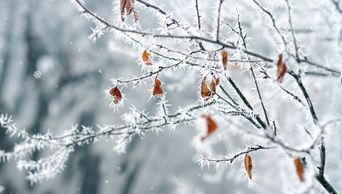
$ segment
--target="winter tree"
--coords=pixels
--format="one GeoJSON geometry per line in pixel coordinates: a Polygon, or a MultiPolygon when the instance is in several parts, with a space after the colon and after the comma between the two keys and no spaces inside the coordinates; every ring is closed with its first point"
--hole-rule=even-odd
{"type": "MultiPolygon", "coordinates": [[[[8,142],[9,137],[14,138],[13,145],[0,150],[1,163],[15,162],[17,169],[26,173],[26,178],[32,186],[60,176],[70,168],[70,158],[82,147],[100,144],[107,141],[115,143],[107,154],[115,156],[128,152],[132,139],[152,134],[158,139],[159,135],[168,131],[186,136],[185,128],[195,131],[187,144],[197,151],[188,162],[197,163],[200,170],[214,169],[213,174],[201,178],[221,184],[241,185],[237,188],[229,188],[231,192],[243,191],[266,193],[282,192],[287,193],[336,193],[342,190],[340,173],[342,169],[340,163],[342,150],[338,143],[341,138],[342,106],[341,50],[342,4],[337,0],[324,1],[256,0],[222,0],[212,1],[194,0],[188,1],[118,0],[99,8],[102,3],[78,0],[72,0],[58,8],[56,2],[52,2],[53,9],[73,13],[61,18],[58,22],[48,24],[61,36],[60,26],[65,22],[72,22],[72,31],[81,25],[91,29],[90,33],[83,31],[71,37],[82,42],[76,52],[67,50],[65,42],[56,41],[58,45],[50,44],[49,52],[62,53],[66,62],[47,55],[38,59],[30,47],[12,46],[6,54],[6,43],[17,37],[4,30],[1,34],[1,55],[0,90],[2,95],[0,124],[8,142]],[[22,67],[10,70],[9,51],[19,49],[27,49],[19,52],[19,58],[27,52],[31,56],[15,63],[36,64],[27,70],[34,82],[38,82],[43,91],[40,95],[21,87],[21,82],[12,78],[22,67]],[[15,109],[25,105],[26,109],[19,121],[30,123],[30,111],[41,102],[44,110],[35,115],[39,121],[46,119],[61,126],[50,126],[42,123],[25,128],[16,120],[15,109]],[[94,123],[80,122],[67,112],[76,103],[74,113],[99,109],[104,102],[108,105],[107,112],[95,111],[92,117],[96,116],[101,123],[94,123]],[[94,73],[104,77],[103,68],[110,69],[111,75],[105,83],[89,87],[88,81],[97,83],[94,73]],[[107,54],[94,52],[102,43],[110,49],[100,49],[107,54]],[[48,95],[61,97],[53,101],[44,100],[48,95]],[[11,93],[21,93],[16,101],[11,100],[11,93]],[[83,51],[88,53],[84,58],[76,56],[83,51]],[[64,74],[55,74],[56,69],[63,69],[64,74]],[[23,95],[30,92],[28,103],[23,95]],[[112,66],[114,60],[120,61],[120,65],[112,66]],[[106,57],[117,54],[113,61],[106,57]]],[[[211,191],[196,185],[192,187],[179,180],[173,180],[176,186],[175,193],[207,193],[211,191]]],[[[24,25],[43,25],[57,15],[51,14],[46,20],[37,18],[28,21],[24,25]]],[[[24,3],[16,13],[25,16],[27,8],[36,9],[40,3],[24,3]]],[[[22,29],[10,23],[3,22],[1,29],[13,28],[22,29]]],[[[9,12],[3,11],[0,19],[8,21],[9,12]]],[[[4,2],[9,10],[14,3],[4,2]]],[[[176,155],[165,160],[178,160],[176,155]]],[[[34,37],[28,36],[27,40],[35,41],[34,37]]],[[[175,147],[176,142],[167,144],[175,147]]],[[[42,32],[37,28],[34,33],[42,32]]],[[[0,191],[7,189],[1,186],[0,191]]]]}

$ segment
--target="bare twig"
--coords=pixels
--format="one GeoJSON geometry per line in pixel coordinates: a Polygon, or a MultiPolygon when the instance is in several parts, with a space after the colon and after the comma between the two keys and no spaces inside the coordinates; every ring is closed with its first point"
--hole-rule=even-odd
{"type": "Polygon", "coordinates": [[[331,1],[335,6],[338,12],[340,12],[342,15],[342,10],[339,5],[340,1],[338,0],[339,1],[332,0],[331,1]]]}
{"type": "Polygon", "coordinates": [[[220,0],[219,5],[217,19],[217,27],[216,40],[219,41],[220,26],[220,21],[221,7],[224,0],[220,0]]]}
{"type": "MultiPolygon", "coordinates": [[[[253,109],[249,102],[241,91],[237,86],[233,80],[229,77],[227,77],[228,82],[230,83],[241,99],[247,107],[251,110],[253,110],[253,109]]],[[[262,127],[263,129],[267,129],[265,128],[267,127],[265,123],[261,120],[259,115],[255,115],[256,118],[258,122],[262,127]]]]}
{"type": "Polygon", "coordinates": [[[299,57],[298,52],[298,48],[296,38],[294,34],[293,26],[292,23],[291,12],[291,8],[289,2],[289,0],[285,0],[287,4],[288,12],[288,18],[290,26],[291,36],[292,34],[293,41],[295,48],[296,56],[297,60],[299,57]]]}
{"type": "Polygon", "coordinates": [[[297,83],[301,90],[307,102],[311,115],[313,119],[313,122],[317,125],[319,125],[318,119],[315,111],[311,100],[302,82],[300,75],[295,74],[294,72],[290,71],[289,74],[293,76],[296,79],[297,83]]]}
{"type": "MultiPolygon", "coordinates": [[[[263,102],[260,91],[256,78],[253,68],[252,64],[250,64],[250,69],[252,73],[252,75],[257,91],[260,102],[264,113],[267,125],[270,126],[270,125],[266,109],[263,102]]],[[[238,34],[240,37],[242,39],[244,48],[247,50],[246,37],[243,33],[242,27],[240,21],[240,17],[238,13],[237,23],[238,21],[239,32],[238,34]]]]}
{"type": "Polygon", "coordinates": [[[252,65],[250,66],[250,70],[251,70],[254,81],[257,91],[260,102],[265,116],[266,121],[268,126],[270,126],[270,125],[266,109],[264,105],[263,100],[261,96],[261,94],[259,88],[254,72],[252,65]]]}
{"type": "Polygon", "coordinates": [[[284,37],[281,33],[279,29],[276,25],[275,20],[272,14],[263,7],[255,0],[253,0],[256,5],[264,12],[268,15],[269,15],[269,16],[272,21],[273,26],[276,31],[281,38],[285,47],[286,47],[287,43],[284,37]]]}
{"type": "Polygon", "coordinates": [[[320,153],[321,163],[319,167],[319,171],[316,175],[315,177],[318,182],[331,194],[337,194],[337,193],[334,188],[326,179],[324,175],[325,163],[326,156],[326,152],[324,143],[324,139],[322,137],[322,141],[320,149],[320,153]]]}
{"type": "Polygon", "coordinates": [[[240,152],[236,154],[231,157],[223,159],[214,159],[206,158],[202,158],[202,160],[210,162],[230,162],[230,163],[234,162],[234,160],[240,156],[241,156],[248,153],[253,152],[260,150],[266,150],[275,149],[278,147],[266,147],[259,145],[255,146],[247,147],[250,148],[245,151],[240,152]]]}
{"type": "Polygon", "coordinates": [[[195,0],[195,3],[197,4],[195,4],[197,16],[198,24],[198,29],[201,30],[201,24],[200,17],[201,17],[199,13],[199,11],[198,0],[195,0]]]}
{"type": "Polygon", "coordinates": [[[311,61],[306,57],[303,58],[305,59],[298,59],[299,64],[300,62],[304,62],[304,63],[308,64],[317,68],[323,69],[331,73],[332,76],[337,76],[337,77],[341,75],[341,72],[337,70],[327,67],[324,66],[317,63],[311,61]]]}

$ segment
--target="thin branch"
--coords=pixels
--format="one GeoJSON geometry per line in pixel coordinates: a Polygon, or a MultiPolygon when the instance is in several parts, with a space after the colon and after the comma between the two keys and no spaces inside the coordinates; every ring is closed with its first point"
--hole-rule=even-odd
{"type": "Polygon", "coordinates": [[[290,75],[294,77],[304,96],[307,102],[307,104],[309,108],[312,118],[313,118],[313,122],[317,125],[319,125],[318,119],[315,111],[311,100],[302,82],[300,75],[297,75],[293,72],[292,71],[288,72],[290,75]]]}
{"type": "Polygon", "coordinates": [[[331,184],[327,181],[325,177],[323,176],[316,175],[315,177],[318,182],[330,193],[328,194],[337,194],[337,193],[331,184]]]}
{"type": "Polygon", "coordinates": [[[289,0],[285,0],[287,4],[288,12],[288,20],[290,25],[290,29],[294,44],[295,48],[296,56],[297,60],[299,57],[298,52],[298,48],[296,38],[294,34],[293,26],[292,23],[291,12],[291,8],[289,2],[289,0]]]}
{"type": "Polygon", "coordinates": [[[324,140],[322,136],[322,141],[320,149],[320,153],[321,163],[319,167],[319,171],[317,175],[315,177],[318,182],[331,194],[337,194],[337,193],[334,188],[326,179],[324,175],[325,163],[326,156],[326,152],[324,142],[324,140]]]}
{"type": "Polygon", "coordinates": [[[272,21],[273,26],[276,31],[281,38],[285,47],[286,47],[287,43],[284,37],[281,33],[279,29],[276,25],[275,20],[272,14],[263,7],[255,0],[253,0],[256,5],[264,12],[268,15],[269,15],[269,16],[272,21]]]}
{"type": "Polygon", "coordinates": [[[234,160],[240,156],[241,156],[245,154],[249,154],[247,153],[254,152],[260,150],[266,150],[275,149],[278,147],[266,147],[259,145],[253,147],[249,147],[249,148],[247,151],[243,151],[231,157],[223,159],[216,159],[204,158],[201,160],[212,162],[230,162],[230,163],[234,162],[234,160]]]}
{"type": "MultiPolygon", "coordinates": [[[[135,0],[138,2],[145,5],[147,7],[154,9],[163,15],[167,16],[167,13],[158,7],[149,3],[146,2],[142,0],[135,0]]],[[[170,18],[169,19],[173,22],[169,24],[166,25],[168,26],[172,26],[170,25],[175,24],[179,26],[180,25],[178,21],[174,19],[170,18]]]]}
{"type": "Polygon", "coordinates": [[[249,102],[238,87],[237,86],[233,80],[232,81],[231,77],[227,77],[228,82],[230,83],[237,93],[246,106],[250,109],[253,110],[253,109],[249,102]]]}
{"type": "MultiPolygon", "coordinates": [[[[252,75],[257,91],[260,102],[265,116],[266,121],[268,126],[270,126],[270,125],[266,109],[263,102],[260,91],[255,75],[252,64],[250,64],[250,69],[252,73],[252,75]]],[[[242,39],[244,48],[247,50],[247,45],[245,39],[246,39],[246,35],[243,34],[243,32],[242,27],[240,21],[240,17],[238,13],[238,18],[237,20],[239,28],[239,32],[238,34],[241,38],[242,39]]]]}
{"type": "Polygon", "coordinates": [[[324,66],[317,63],[311,61],[306,57],[303,58],[305,59],[298,59],[299,64],[301,62],[302,62],[306,63],[310,65],[318,68],[323,69],[331,73],[331,75],[335,76],[337,77],[341,75],[341,72],[337,70],[327,67],[324,66]]]}
{"type": "MultiPolygon", "coordinates": [[[[322,164],[320,164],[318,176],[324,176],[325,165],[326,161],[325,162],[326,158],[326,152],[324,142],[325,141],[322,141],[320,149],[320,156],[321,160],[320,163],[322,164]]],[[[321,139],[323,140],[323,138],[321,139]]]]}
{"type": "Polygon", "coordinates": [[[243,33],[242,26],[240,20],[240,15],[238,12],[237,19],[237,20],[239,31],[238,35],[240,36],[243,42],[243,46],[246,50],[247,49],[246,38],[245,34],[244,36],[243,33]]]}
{"type": "Polygon", "coordinates": [[[335,6],[338,12],[340,12],[342,15],[342,10],[339,5],[340,1],[331,0],[331,1],[335,6]]]}
{"type": "MultiPolygon", "coordinates": [[[[232,111],[228,112],[220,110],[221,113],[222,111],[222,113],[227,115],[231,115],[231,113],[235,114],[235,115],[244,117],[245,118],[252,124],[257,128],[259,129],[262,127],[258,125],[253,119],[254,118],[250,116],[251,114],[246,112],[245,110],[239,107],[238,108],[238,103],[236,106],[232,104],[228,101],[222,97],[218,94],[216,92],[217,97],[227,103],[229,105],[237,111],[232,111]]],[[[235,101],[232,102],[236,103],[235,101]]]]}
{"type": "Polygon", "coordinates": [[[217,27],[216,40],[219,41],[220,26],[220,21],[221,7],[224,0],[220,0],[219,5],[217,19],[217,27]]]}
{"type": "MultiPolygon", "coordinates": [[[[141,0],[136,0],[139,2],[143,4],[147,7],[153,8],[154,9],[163,15],[167,16],[167,17],[168,18],[173,22],[169,24],[167,24],[167,28],[168,27],[172,25],[175,24],[179,27],[181,27],[180,23],[176,20],[172,18],[168,17],[166,13],[166,12],[161,9],[158,7],[154,5],[153,5],[141,0]]],[[[201,41],[196,41],[198,44],[201,50],[205,51],[206,50],[203,45],[201,41]]],[[[189,32],[191,31],[187,31],[188,34],[191,35],[193,35],[189,32]]],[[[185,29],[184,26],[182,29],[186,30],[185,29]]],[[[197,2],[197,0],[196,0],[196,4],[197,2]]],[[[199,24],[200,26],[200,23],[199,24]]]]}
{"type": "MultiPolygon", "coordinates": [[[[247,107],[251,110],[253,110],[253,109],[249,102],[238,87],[236,85],[234,81],[229,77],[227,77],[228,82],[229,82],[238,94],[239,96],[247,107]]],[[[267,129],[265,128],[267,127],[265,123],[261,120],[259,115],[255,115],[255,117],[260,125],[261,125],[263,129],[267,129]]]]}
{"type": "Polygon", "coordinates": [[[270,122],[269,121],[267,112],[263,102],[263,99],[262,99],[258,84],[256,79],[252,65],[250,66],[250,70],[251,70],[254,81],[257,91],[260,102],[265,116],[266,121],[268,126],[270,126],[270,122]]]}
{"type": "Polygon", "coordinates": [[[200,19],[201,15],[200,17],[199,11],[198,0],[195,0],[195,4],[197,16],[198,25],[198,29],[201,30],[201,23],[200,19]]]}

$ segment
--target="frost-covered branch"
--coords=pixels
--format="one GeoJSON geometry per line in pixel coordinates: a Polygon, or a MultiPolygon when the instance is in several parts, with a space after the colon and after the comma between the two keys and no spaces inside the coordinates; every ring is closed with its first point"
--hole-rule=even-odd
{"type": "Polygon", "coordinates": [[[208,161],[209,162],[217,162],[215,163],[222,162],[227,162],[231,163],[235,161],[235,159],[236,159],[241,156],[245,154],[252,153],[250,152],[255,152],[259,150],[265,150],[276,149],[276,147],[267,147],[259,145],[255,146],[250,146],[246,151],[242,151],[231,156],[225,157],[222,159],[203,158],[199,161],[199,162],[202,168],[206,165],[209,165],[208,161]]]}

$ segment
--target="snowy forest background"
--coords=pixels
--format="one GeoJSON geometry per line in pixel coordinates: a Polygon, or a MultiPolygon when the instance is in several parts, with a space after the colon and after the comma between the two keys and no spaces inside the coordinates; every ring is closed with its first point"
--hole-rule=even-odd
{"type": "MultiPolygon", "coordinates": [[[[15,159],[8,161],[3,158],[0,164],[0,193],[80,193],[84,194],[107,193],[280,193],[298,193],[303,192],[326,193],[325,189],[313,178],[316,171],[314,162],[319,161],[319,144],[312,153],[316,160],[308,161],[306,182],[301,183],[296,174],[293,160],[297,154],[269,141],[236,129],[228,130],[232,125],[230,121],[246,128],[252,128],[243,118],[235,117],[225,120],[218,114],[219,108],[209,108],[195,114],[200,118],[170,129],[148,131],[143,135],[134,135],[122,154],[112,151],[117,144],[116,139],[102,137],[96,142],[74,147],[65,164],[65,169],[53,178],[31,185],[25,170],[19,171],[15,159]],[[279,146],[278,148],[250,153],[253,159],[253,181],[248,180],[243,164],[243,156],[231,163],[201,168],[198,161],[203,157],[216,159],[244,151],[251,145],[279,146]],[[203,142],[198,139],[205,133],[205,123],[201,115],[212,113],[219,126],[219,130],[203,142]]],[[[113,111],[104,91],[114,86],[110,79],[138,77],[147,72],[141,59],[143,48],[125,43],[126,39],[108,31],[94,42],[89,37],[96,25],[82,16],[70,0],[40,1],[0,0],[0,114],[10,114],[19,129],[25,128],[29,134],[46,133],[50,130],[56,136],[75,126],[91,126],[98,131],[98,126],[124,124],[122,115],[134,109],[153,115],[158,114],[160,97],[151,97],[154,77],[132,89],[135,83],[120,86],[124,99],[124,106],[116,107],[118,111],[113,111]]],[[[297,63],[292,58],[287,61],[290,70],[303,72],[303,82],[309,94],[323,130],[315,125],[306,106],[307,101],[291,75],[285,74],[283,83],[262,80],[262,72],[256,72],[266,108],[272,121],[276,122],[278,134],[286,144],[298,149],[307,147],[316,136],[325,138],[326,156],[325,176],[337,192],[342,190],[342,148],[339,144],[342,138],[341,124],[342,112],[341,56],[342,36],[342,5],[335,1],[289,1],[291,5],[293,27],[299,46],[299,55],[308,57],[314,64],[297,63]],[[292,99],[279,88],[278,84],[300,97],[300,101],[292,99]]],[[[265,63],[269,74],[276,79],[278,55],[288,49],[290,53],[296,54],[289,28],[287,0],[268,1],[260,0],[260,4],[272,13],[289,46],[285,49],[281,39],[275,30],[269,16],[262,11],[253,0],[224,0],[222,6],[222,20],[238,30],[237,15],[241,21],[249,50],[271,58],[274,62],[265,63]]],[[[160,73],[170,113],[174,113],[189,105],[207,103],[200,98],[200,84],[209,71],[184,67],[171,71],[160,73]]],[[[260,116],[264,119],[262,110],[248,64],[235,62],[234,59],[247,58],[244,54],[227,49],[230,62],[227,71],[249,100],[260,116]]],[[[180,0],[164,1],[150,0],[151,4],[158,6],[192,28],[198,28],[194,1],[184,1],[180,0]]],[[[135,26],[133,16],[127,16],[127,26],[144,31],[159,32],[160,15],[137,1],[136,9],[139,13],[139,26],[135,26]]],[[[85,1],[87,8],[112,23],[120,21],[119,1],[103,0],[99,1],[85,1]]],[[[198,0],[202,18],[202,29],[215,34],[218,2],[198,0]]],[[[22,142],[22,138],[9,134],[3,126],[0,131],[0,150],[11,151],[16,143],[22,142]]],[[[242,39],[222,22],[221,34],[227,42],[231,41],[242,46],[242,39]]],[[[36,161],[52,154],[53,150],[46,148],[23,158],[36,161]]],[[[174,45],[180,44],[179,51],[189,53],[193,47],[183,48],[181,44],[175,43],[169,47],[178,50],[174,45]]],[[[169,40],[157,39],[161,45],[167,45],[169,40]]],[[[164,60],[155,57],[155,62],[160,65],[164,60]]],[[[220,52],[212,58],[221,60],[220,52]]],[[[217,96],[207,102],[218,101],[217,96]]],[[[221,81],[222,86],[228,86],[227,82],[221,81]]],[[[219,89],[217,95],[224,95],[219,89]]],[[[240,98],[235,94],[231,94],[236,99],[240,98]]],[[[229,92],[235,93],[230,87],[229,92]]]]}

